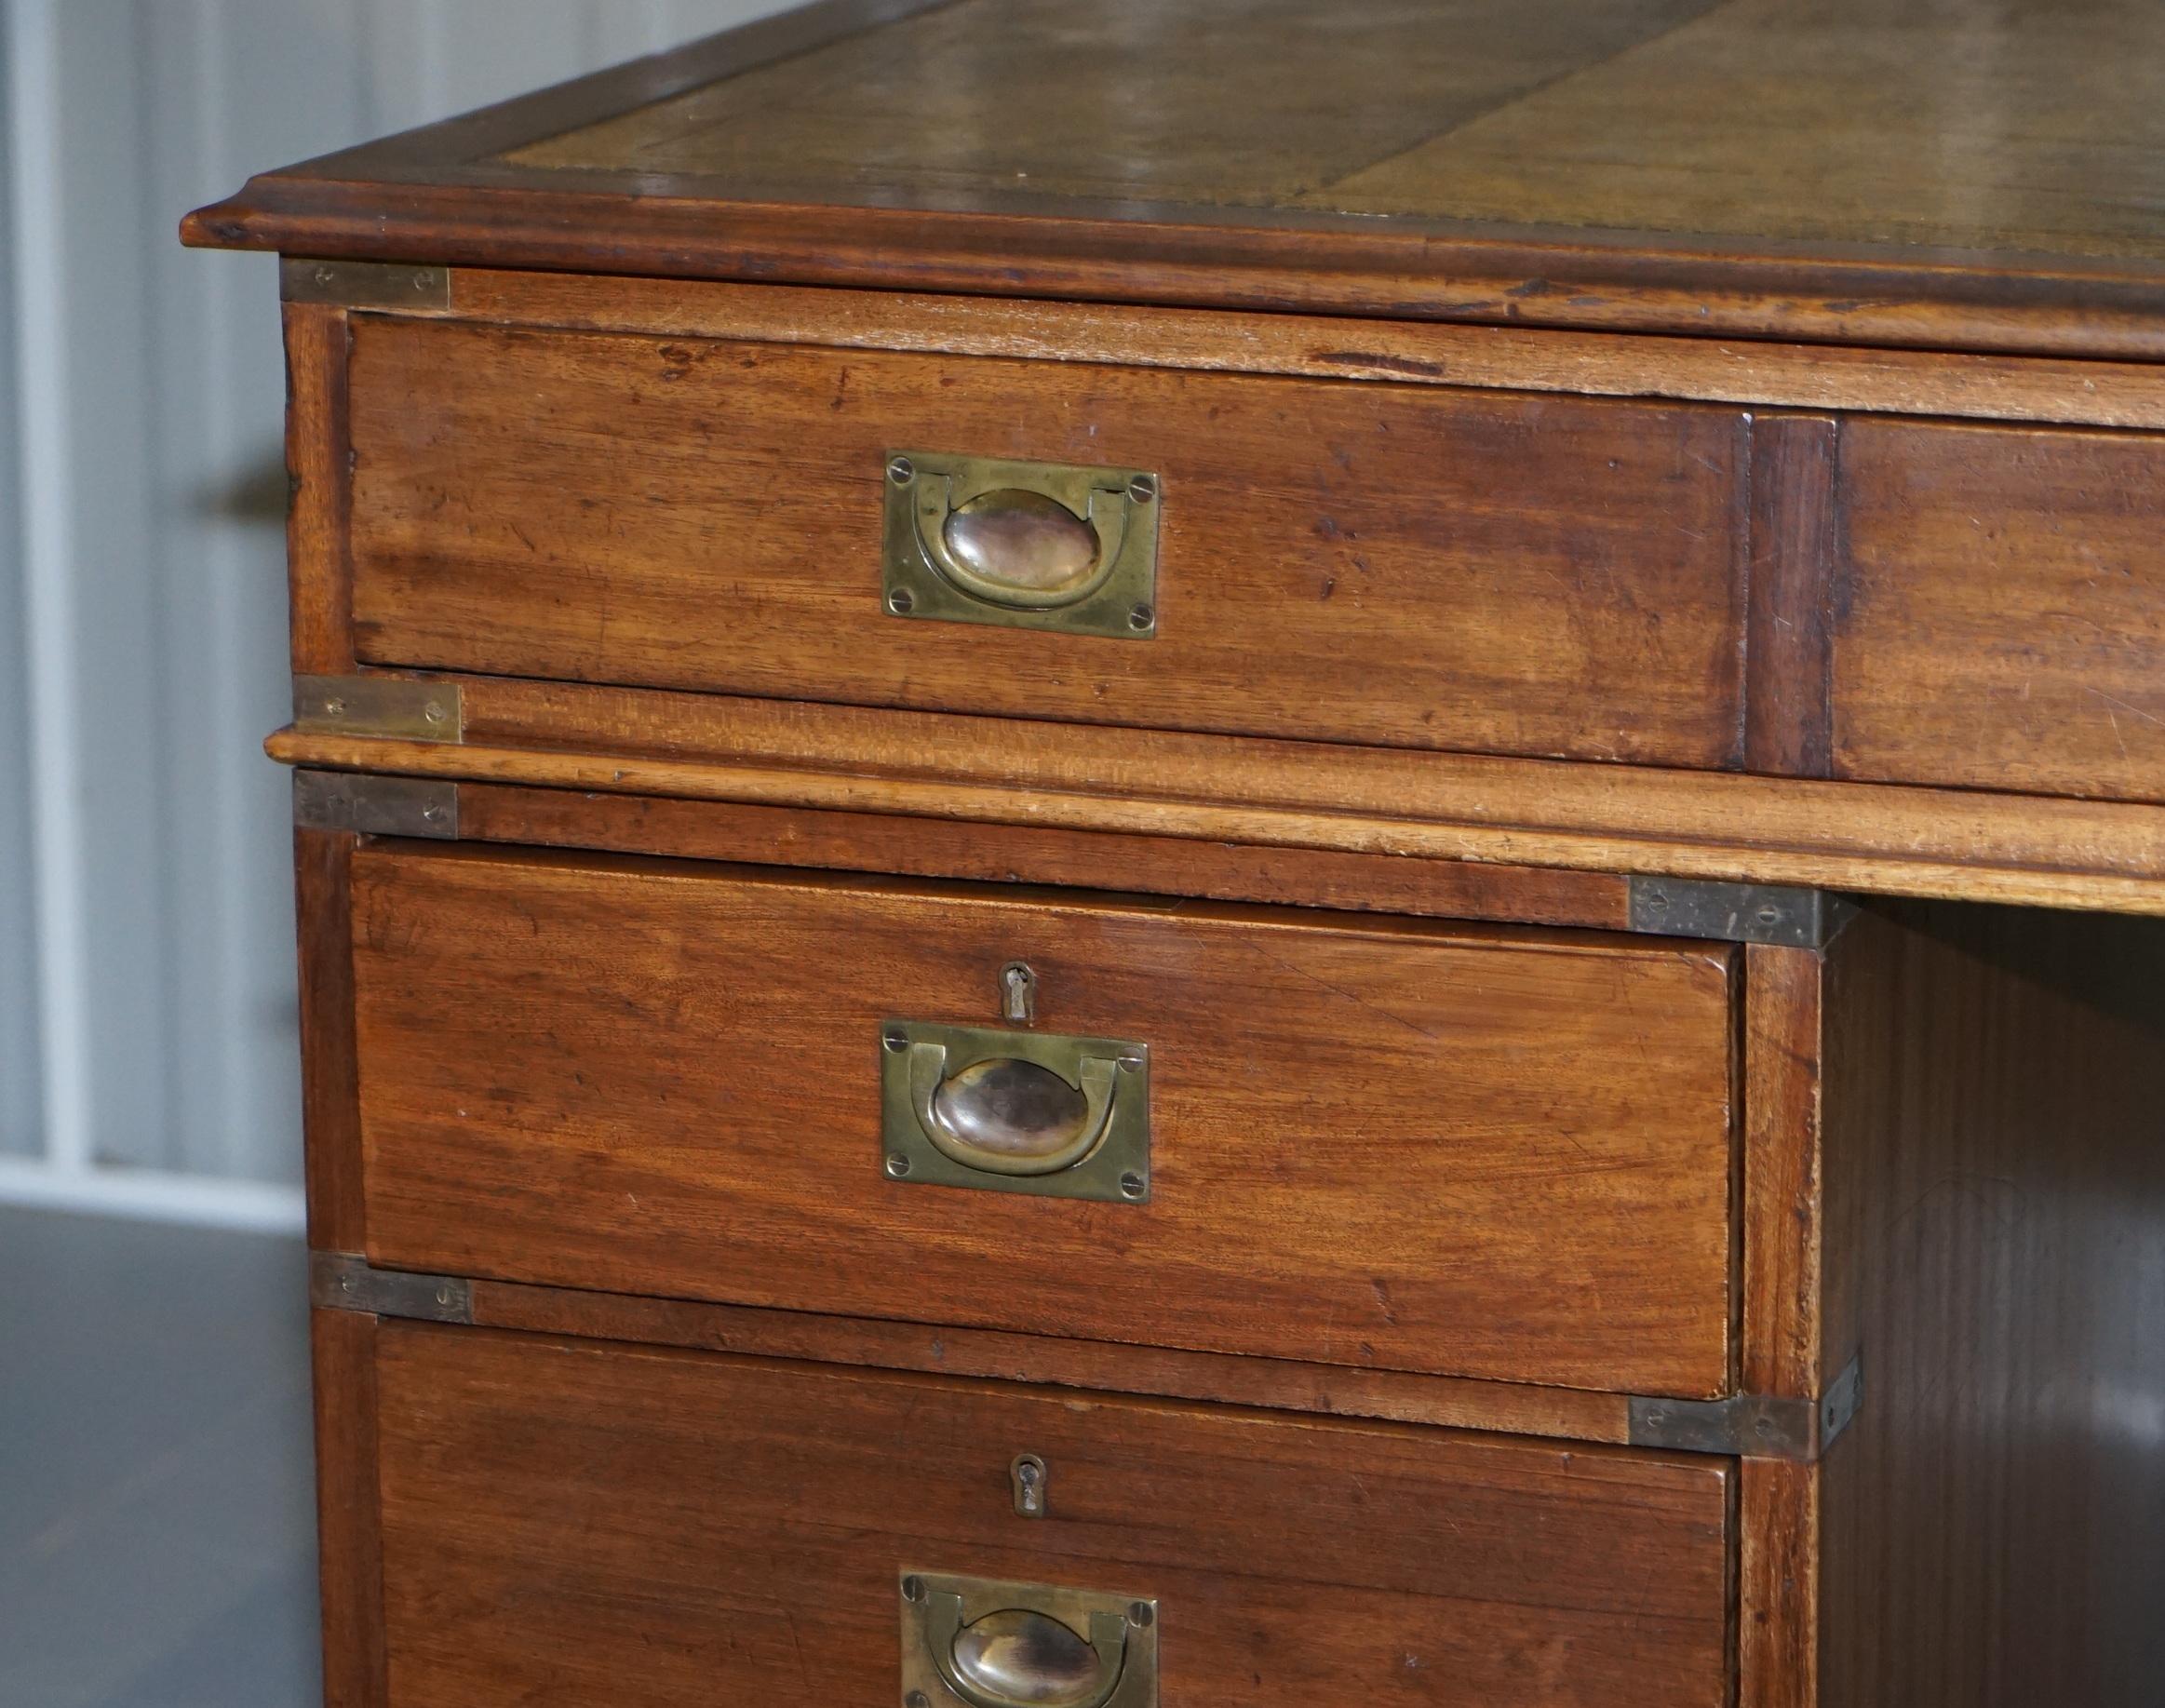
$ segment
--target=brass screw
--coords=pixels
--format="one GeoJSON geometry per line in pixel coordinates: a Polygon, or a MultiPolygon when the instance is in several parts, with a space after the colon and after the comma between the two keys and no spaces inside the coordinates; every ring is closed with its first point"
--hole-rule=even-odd
{"type": "Polygon", "coordinates": [[[1120,1177],[1119,1185],[1123,1195],[1131,1199],[1141,1199],[1146,1190],[1147,1183],[1139,1173],[1129,1171],[1120,1177]]]}
{"type": "Polygon", "coordinates": [[[445,708],[439,702],[430,701],[424,706],[424,720],[433,724],[440,724],[447,720],[448,714],[445,708]]]}
{"type": "Polygon", "coordinates": [[[1131,499],[1137,503],[1149,503],[1156,497],[1155,482],[1148,476],[1138,476],[1131,479],[1127,489],[1131,499]]]}
{"type": "Polygon", "coordinates": [[[1130,1604],[1126,1613],[1129,1622],[1138,1628],[1147,1628],[1154,1622],[1154,1610],[1147,1602],[1137,1601],[1130,1604]]]}
{"type": "Polygon", "coordinates": [[[1138,631],[1150,629],[1154,623],[1154,612],[1148,603],[1136,603],[1128,613],[1128,620],[1131,627],[1138,631]]]}
{"type": "Polygon", "coordinates": [[[913,1575],[904,1578],[902,1584],[902,1593],[906,1599],[914,1602],[921,1600],[924,1593],[924,1586],[921,1579],[913,1575]]]}
{"type": "Polygon", "coordinates": [[[885,1165],[887,1173],[893,1177],[900,1178],[908,1176],[911,1169],[910,1160],[905,1153],[894,1152],[887,1157],[885,1165]]]}
{"type": "Polygon", "coordinates": [[[914,602],[912,595],[906,589],[898,588],[889,595],[887,602],[890,610],[897,614],[907,614],[912,610],[914,602]]]}
{"type": "Polygon", "coordinates": [[[907,1049],[909,1042],[907,1035],[898,1031],[884,1033],[882,1040],[883,1046],[892,1053],[901,1053],[907,1049]]]}
{"type": "Polygon", "coordinates": [[[327,700],[323,705],[327,715],[334,719],[343,718],[346,713],[347,707],[344,700],[333,697],[327,700]]]}
{"type": "Polygon", "coordinates": [[[887,467],[887,473],[890,479],[898,486],[907,486],[913,480],[915,472],[913,464],[907,457],[897,456],[891,460],[887,467]]]}
{"type": "Polygon", "coordinates": [[[921,1690],[912,1690],[906,1699],[906,1708],[930,1708],[929,1700],[921,1690]]]}

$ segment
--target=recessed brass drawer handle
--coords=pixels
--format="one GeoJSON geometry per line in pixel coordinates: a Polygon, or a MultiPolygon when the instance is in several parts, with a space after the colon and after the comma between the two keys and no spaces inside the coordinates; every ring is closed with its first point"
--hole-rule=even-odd
{"type": "Polygon", "coordinates": [[[906,1183],[959,1186],[1133,1203],[1149,1198],[1149,1050],[1136,1042],[889,1020],[881,1026],[883,1168],[891,1178],[906,1183]]]}
{"type": "Polygon", "coordinates": [[[975,1708],[1154,1708],[1156,1701],[1156,1603],[1054,1587],[908,1573],[902,1577],[905,1702],[918,1708],[958,1700],[975,1708]]]}
{"type": "Polygon", "coordinates": [[[1084,1056],[1080,1063],[1080,1085],[1071,1085],[1047,1067],[1015,1057],[992,1057],[948,1075],[948,1045],[921,1040],[909,1045],[912,1103],[924,1132],[936,1147],[960,1164],[999,1174],[1019,1176],[1049,1175],[1071,1166],[1096,1148],[1109,1121],[1116,1091],[1117,1062],[1105,1056],[1084,1056]]]}
{"type": "Polygon", "coordinates": [[[898,616],[1047,628],[1104,637],[1148,639],[1156,630],[1155,564],[1160,483],[1146,471],[1022,463],[909,451],[892,454],[887,462],[883,596],[888,611],[898,616]]]}
{"type": "Polygon", "coordinates": [[[1118,1686],[1125,1647],[1125,1623],[1118,1615],[1093,1614],[1089,1641],[1049,1616],[1019,1607],[997,1611],[967,1625],[961,1624],[961,1597],[940,1594],[928,1619],[935,1661],[949,1688],[977,1708],[1098,1708],[1118,1686]]]}
{"type": "Polygon", "coordinates": [[[961,589],[995,604],[1047,610],[1077,602],[1097,589],[1117,560],[1127,520],[1125,498],[1093,487],[1082,518],[1053,497],[1023,487],[999,488],[957,504],[953,477],[941,481],[921,480],[921,500],[914,507],[920,545],[935,567],[961,589]]]}

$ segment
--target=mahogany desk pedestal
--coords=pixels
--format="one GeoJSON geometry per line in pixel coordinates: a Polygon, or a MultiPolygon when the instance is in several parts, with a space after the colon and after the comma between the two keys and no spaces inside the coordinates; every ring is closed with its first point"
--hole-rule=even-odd
{"type": "Polygon", "coordinates": [[[286,254],[295,720],[270,746],[295,773],[329,1698],[337,1708],[863,1708],[2157,1704],[2165,1682],[2165,83],[2157,8],[1667,0],[1541,5],[828,3],[509,105],[257,180],[185,235],[286,254]]]}

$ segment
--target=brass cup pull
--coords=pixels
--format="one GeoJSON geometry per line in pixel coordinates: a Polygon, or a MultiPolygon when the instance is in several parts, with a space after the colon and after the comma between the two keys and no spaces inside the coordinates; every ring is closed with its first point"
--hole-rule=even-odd
{"type": "Polygon", "coordinates": [[[1126,498],[1094,487],[1088,493],[1082,517],[1054,497],[1024,488],[1000,488],[957,504],[953,477],[922,480],[915,513],[921,549],[942,574],[961,591],[991,603],[1022,609],[1049,610],[1077,603],[1100,587],[1116,561],[1126,525],[1126,498]]]}
{"type": "Polygon", "coordinates": [[[891,1019],[881,1027],[881,1167],[890,1179],[903,1185],[957,1187],[1140,1204],[1150,1200],[1150,1051],[1134,1041],[891,1019]]]}
{"type": "Polygon", "coordinates": [[[893,454],[886,465],[882,599],[894,616],[1055,629],[1065,633],[1136,639],[1154,635],[1157,519],[1162,504],[1158,477],[1144,471],[1039,464],[910,451],[893,454]]]}
{"type": "Polygon", "coordinates": [[[975,1708],[1157,1708],[1157,1606],[1156,1601],[1044,1585],[907,1572],[901,1578],[904,1701],[913,1704],[961,1701],[975,1708]]]}
{"type": "Polygon", "coordinates": [[[1119,1685],[1125,1648],[1126,1621],[1106,1611],[1091,1614],[1088,1640],[1056,1619],[1028,1608],[1002,1608],[968,1624],[961,1623],[962,1601],[958,1594],[939,1594],[928,1611],[928,1634],[943,1682],[975,1708],[1102,1708],[1119,1685]]]}
{"type": "Polygon", "coordinates": [[[948,1046],[941,1042],[916,1042],[909,1048],[912,1103],[926,1136],[941,1152],[961,1165],[998,1175],[1042,1177],[1072,1167],[1097,1147],[1109,1122],[1120,1071],[1114,1059],[1086,1056],[1080,1061],[1079,1084],[1073,1084],[1048,1067],[1017,1057],[999,1056],[976,1062],[949,1077],[947,1072],[948,1046]]]}

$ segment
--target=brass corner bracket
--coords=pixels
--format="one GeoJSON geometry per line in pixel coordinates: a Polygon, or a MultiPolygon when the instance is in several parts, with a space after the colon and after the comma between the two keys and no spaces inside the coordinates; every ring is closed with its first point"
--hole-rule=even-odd
{"type": "Polygon", "coordinates": [[[295,728],[313,733],[455,743],[464,740],[464,717],[462,692],[456,682],[363,674],[333,676],[300,674],[293,677],[293,720],[295,728]]]}
{"type": "Polygon", "coordinates": [[[289,303],[326,304],[367,311],[444,314],[451,309],[451,273],[443,266],[284,257],[280,266],[281,300],[289,303]]]}
{"type": "Polygon", "coordinates": [[[1820,889],[1632,875],[1628,878],[1629,930],[1647,934],[1762,945],[1821,948],[1830,942],[1856,911],[1855,904],[1836,894],[1820,889]]]}
{"type": "Polygon", "coordinates": [[[459,835],[458,785],[452,781],[301,769],[293,773],[293,821],[296,827],[371,835],[456,841],[459,835]]]}
{"type": "Polygon", "coordinates": [[[1633,1396],[1630,1402],[1629,1443],[1634,1446],[1809,1462],[1821,1458],[1857,1416],[1863,1396],[1861,1355],[1852,1358],[1818,1400],[1746,1394],[1715,1401],[1687,1401],[1633,1396]]]}
{"type": "Polygon", "coordinates": [[[465,1325],[473,1323],[471,1283],[460,1278],[374,1269],[359,1255],[318,1251],[311,1255],[311,1302],[317,1307],[416,1320],[465,1325]]]}

